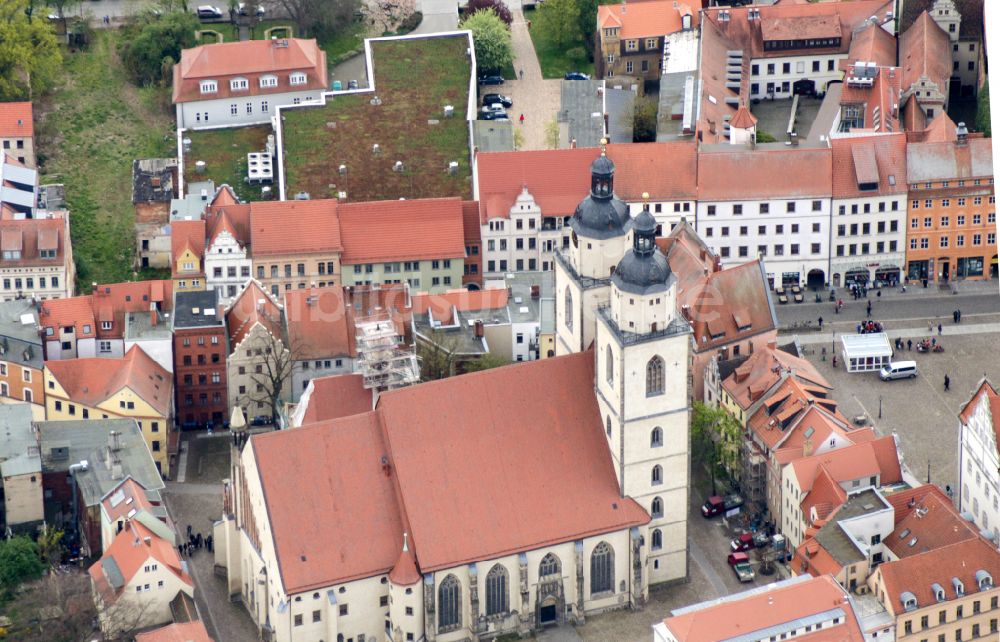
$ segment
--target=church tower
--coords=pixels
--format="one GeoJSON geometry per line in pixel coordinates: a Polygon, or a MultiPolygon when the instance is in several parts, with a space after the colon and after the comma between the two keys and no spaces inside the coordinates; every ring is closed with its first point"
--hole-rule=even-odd
{"type": "Polygon", "coordinates": [[[626,204],[614,196],[614,180],[615,166],[602,149],[601,155],[591,164],[591,193],[578,205],[570,222],[572,233],[569,251],[557,251],[555,263],[556,305],[556,354],[562,355],[586,350],[594,339],[594,312],[597,307],[608,303],[611,275],[617,262],[627,248],[631,223],[626,204]]]}
{"type": "Polygon", "coordinates": [[[623,496],[631,497],[647,510],[652,519],[644,531],[650,585],[687,576],[687,516],[689,476],[689,410],[688,406],[689,324],[676,314],[676,281],[667,260],[655,245],[656,223],[647,206],[632,222],[632,247],[617,264],[610,279],[609,305],[596,310],[595,367],[595,392],[604,422],[605,434],[623,496]]]}

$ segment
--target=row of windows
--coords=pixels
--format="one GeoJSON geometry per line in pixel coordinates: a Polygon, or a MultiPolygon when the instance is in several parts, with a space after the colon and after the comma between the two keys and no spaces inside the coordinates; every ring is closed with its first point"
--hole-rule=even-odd
{"type": "MultiPolygon", "coordinates": [[[[770,63],[766,64],[766,75],[777,75],[777,63],[770,63]]],[[[791,62],[782,63],[780,74],[787,75],[792,74],[791,66],[791,62]]],[[[796,61],[795,74],[801,74],[805,73],[805,61],[796,61]]],[[[821,61],[817,60],[812,60],[811,67],[812,72],[821,72],[821,61]]],[[[760,76],[760,64],[751,64],[751,76],[760,76]]],[[[835,71],[836,67],[836,62],[834,58],[827,60],[827,71],[835,71]]]]}
{"type": "MultiPolygon", "coordinates": [[[[217,372],[213,372],[211,375],[211,383],[216,384],[221,383],[221,374],[217,372]]],[[[208,375],[202,374],[198,374],[198,385],[206,385],[208,382],[208,375]]],[[[193,375],[189,374],[185,374],[183,377],[183,383],[186,385],[193,385],[193,375]]]]}
{"type": "MultiPolygon", "coordinates": [[[[785,256],[785,246],[782,244],[777,244],[773,246],[773,256],[785,256]]],[[[730,258],[732,255],[731,248],[727,246],[723,246],[719,248],[719,254],[721,258],[730,258]]],[[[790,244],[788,247],[790,256],[800,256],[800,244],[790,244]]],[[[749,257],[749,246],[737,246],[737,257],[749,257]]],[[[810,246],[810,255],[817,255],[821,254],[821,243],[812,243],[810,246]]],[[[762,256],[768,256],[768,245],[757,245],[757,252],[762,256]]]]}
{"type": "MultiPolygon", "coordinates": [[[[245,91],[249,89],[249,83],[248,79],[241,77],[230,79],[230,91],[245,91]]],[[[258,82],[260,88],[273,88],[278,86],[278,79],[276,75],[269,74],[260,77],[258,82]]],[[[209,93],[216,93],[218,90],[218,82],[215,80],[202,80],[200,83],[200,91],[202,94],[209,93]]],[[[294,86],[306,84],[307,80],[306,74],[302,72],[294,72],[289,75],[289,84],[294,86]]]]}
{"type": "MultiPolygon", "coordinates": [[[[405,262],[387,263],[383,264],[383,272],[390,273],[411,272],[420,270],[420,261],[405,262]]],[[[358,264],[353,266],[353,270],[354,274],[370,274],[374,272],[374,264],[358,264]]],[[[451,259],[431,260],[431,268],[435,270],[442,269],[451,269],[451,259]]],[[[304,275],[304,266],[299,263],[300,271],[299,275],[304,275]]],[[[289,270],[290,266],[286,266],[286,276],[291,276],[289,270]]],[[[272,265],[272,277],[276,276],[272,265]]],[[[494,241],[490,241],[491,249],[494,241]]],[[[478,246],[475,253],[478,254],[478,246]]],[[[330,274],[334,274],[331,270],[330,274]]]]}
{"type": "MultiPolygon", "coordinates": [[[[848,225],[842,224],[838,225],[837,230],[837,235],[841,237],[850,235],[855,236],[859,234],[866,235],[871,234],[871,223],[855,224],[848,225]]],[[[876,232],[881,234],[886,232],[887,227],[885,221],[878,221],[876,225],[876,232]]],[[[898,231],[898,220],[889,220],[888,230],[890,233],[898,231]]]]}
{"type": "MultiPolygon", "coordinates": [[[[184,355],[182,359],[183,366],[188,366],[192,365],[192,355],[184,355]]],[[[219,353],[211,353],[211,364],[220,363],[221,359],[219,353]]],[[[197,354],[197,365],[206,365],[206,356],[203,354],[197,354]]]]}
{"type": "MultiPolygon", "coordinates": [[[[732,205],[732,214],[736,215],[740,215],[744,214],[744,205],[740,203],[736,203],[732,205]]],[[[758,214],[770,214],[770,203],[760,203],[758,206],[758,214]]],[[[822,211],[822,200],[813,200],[811,203],[811,211],[816,212],[822,211]]],[[[795,213],[797,206],[796,201],[786,201],[786,213],[795,213]]],[[[706,213],[711,216],[716,215],[718,206],[709,204],[706,208],[706,213]]]]}
{"type": "MultiPolygon", "coordinates": [[[[199,396],[199,406],[208,406],[208,397],[207,393],[201,393],[199,396]]],[[[186,406],[193,406],[194,402],[193,395],[187,394],[184,401],[186,406]]],[[[222,402],[222,396],[220,392],[215,392],[213,395],[213,403],[218,404],[222,402]]]]}
{"type": "MultiPolygon", "coordinates": [[[[508,260],[502,260],[496,261],[492,260],[487,260],[487,272],[493,272],[497,271],[495,266],[499,265],[499,271],[506,272],[508,268],[508,260]]],[[[527,269],[530,271],[535,271],[538,263],[536,259],[532,258],[527,260],[527,269]]],[[[524,259],[516,259],[514,262],[516,271],[521,271],[525,269],[524,267],[526,263],[524,259]]],[[[546,260],[543,264],[543,270],[547,271],[548,269],[549,262],[546,260]]]]}
{"type": "MultiPolygon", "coordinates": [[[[228,266],[226,271],[227,273],[227,278],[237,278],[237,270],[236,266],[228,266]]],[[[250,278],[250,266],[240,266],[240,276],[244,278],[250,278]]],[[[222,267],[213,267],[213,278],[223,278],[222,267]]]]}
{"type": "MultiPolygon", "coordinates": [[[[210,338],[210,342],[213,346],[219,344],[219,336],[215,335],[210,338]]],[[[202,346],[206,344],[204,336],[199,336],[196,341],[197,345],[202,346]]],[[[184,347],[191,347],[191,342],[190,337],[184,337],[183,342],[182,341],[184,347]]]]}
{"type": "MultiPolygon", "coordinates": [[[[951,207],[951,198],[941,198],[939,205],[941,207],[951,207]]],[[[923,199],[923,207],[930,208],[934,206],[934,199],[923,199]]],[[[967,198],[961,197],[956,199],[956,205],[960,207],[966,206],[967,198]]],[[[921,201],[918,199],[911,200],[911,209],[919,209],[921,201]]],[[[982,197],[977,196],[972,198],[973,205],[977,206],[982,204],[982,197]]],[[[995,204],[995,196],[988,196],[988,204],[995,204]]]]}
{"type": "MultiPolygon", "coordinates": [[[[785,233],[785,227],[782,223],[774,226],[774,235],[781,235],[785,233]]],[[[726,237],[730,236],[730,226],[721,226],[719,229],[721,237],[726,237]]],[[[768,227],[765,225],[757,225],[757,234],[763,236],[768,234],[768,227]]],[[[738,229],[738,236],[749,236],[749,226],[740,226],[738,229]]],[[[800,231],[800,224],[792,224],[789,226],[791,234],[798,234],[800,231]]],[[[812,233],[821,233],[821,223],[812,223],[812,233]]],[[[714,236],[714,227],[707,227],[704,229],[706,238],[714,236]]]]}
{"type": "MultiPolygon", "coordinates": [[[[836,256],[840,257],[845,256],[855,256],[859,254],[866,255],[870,253],[871,244],[867,243],[861,243],[859,251],[859,244],[854,244],[844,245],[840,244],[836,246],[836,256]]],[[[875,252],[880,254],[886,252],[886,242],[878,241],[875,245],[875,252]]],[[[888,252],[894,252],[898,250],[898,242],[894,240],[888,242],[888,252]]]]}
{"type": "MultiPolygon", "coordinates": [[[[950,181],[942,181],[938,184],[931,182],[926,182],[922,184],[924,189],[931,189],[935,187],[947,188],[950,187],[950,181]]],[[[983,180],[987,180],[989,185],[994,185],[994,178],[990,178],[988,179],[974,179],[973,182],[974,186],[981,186],[983,180]]],[[[916,190],[921,189],[921,183],[915,183],[910,185],[910,190],[916,190]]],[[[967,185],[968,180],[957,180],[957,187],[963,187],[967,185]]]]}
{"type": "MultiPolygon", "coordinates": [[[[34,289],[35,285],[35,277],[25,277],[23,281],[20,277],[12,278],[3,278],[3,289],[8,290],[13,289],[17,290],[28,289],[34,289]]],[[[47,283],[51,284],[52,288],[59,288],[59,277],[55,276],[49,277],[48,281],[46,277],[42,276],[38,278],[38,288],[47,288],[47,283]]]]}
{"type": "MultiPolygon", "coordinates": [[[[927,237],[912,238],[908,241],[910,250],[921,249],[929,249],[930,243],[928,236],[927,237]]],[[[946,248],[950,247],[950,237],[946,235],[941,235],[938,240],[938,248],[946,248]]],[[[967,238],[965,234],[959,234],[955,236],[955,247],[965,247],[967,238]]],[[[982,246],[982,236],[979,232],[971,235],[971,246],[982,246]]],[[[993,246],[996,242],[996,235],[993,231],[987,234],[987,245],[993,246]]]]}
{"type": "MultiPolygon", "coordinates": [[[[860,209],[862,213],[866,214],[871,212],[871,203],[864,203],[860,209]]],[[[886,201],[878,202],[877,212],[886,212],[886,201]]],[[[890,211],[899,211],[899,201],[891,201],[890,211]]],[[[851,214],[859,214],[859,204],[851,204],[851,214]]],[[[847,207],[846,205],[839,205],[838,212],[839,215],[845,215],[847,207]]]]}
{"type": "MultiPolygon", "coordinates": [[[[32,383],[32,371],[26,368],[22,368],[22,381],[26,383],[32,383]]],[[[4,376],[8,376],[8,363],[0,363],[0,375],[4,376]]]]}
{"type": "MultiPolygon", "coordinates": [[[[956,226],[964,226],[968,220],[966,215],[956,215],[956,226]]],[[[950,224],[950,216],[945,215],[939,218],[939,223],[941,227],[948,227],[950,224]]],[[[928,228],[933,227],[933,216],[923,217],[923,227],[928,228]]],[[[910,219],[910,229],[917,229],[921,220],[918,216],[910,219]]],[[[980,214],[973,214],[971,218],[972,225],[981,225],[982,217],[980,214]]],[[[996,220],[996,216],[995,211],[987,214],[987,220],[988,224],[995,224],[996,220]]]]}
{"type": "MultiPolygon", "coordinates": [[[[33,391],[29,388],[23,388],[23,399],[25,402],[32,403],[33,401],[33,391]]],[[[6,397],[10,397],[9,391],[9,387],[8,383],[4,382],[0,382],[0,396],[6,397]]]]}

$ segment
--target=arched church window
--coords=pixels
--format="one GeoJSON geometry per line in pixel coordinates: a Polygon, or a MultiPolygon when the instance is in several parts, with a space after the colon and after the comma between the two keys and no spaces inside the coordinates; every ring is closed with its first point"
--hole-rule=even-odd
{"type": "Polygon", "coordinates": [[[550,576],[561,574],[561,564],[559,558],[551,553],[547,553],[539,564],[539,576],[543,578],[550,576]]]}
{"type": "Polygon", "coordinates": [[[487,576],[486,587],[486,614],[490,616],[505,613],[509,610],[508,603],[508,573],[505,567],[500,564],[497,564],[492,567],[487,576]]]}
{"type": "Polygon", "coordinates": [[[591,593],[592,595],[604,592],[612,591],[614,586],[614,552],[610,545],[606,542],[601,541],[594,549],[591,556],[591,593]]]}
{"type": "Polygon", "coordinates": [[[659,465],[655,465],[652,470],[651,477],[651,482],[654,486],[662,483],[662,467],[659,465]]]}
{"type": "Polygon", "coordinates": [[[565,294],[565,324],[567,328],[572,331],[573,329],[573,299],[571,289],[567,287],[565,294]]]}
{"type": "Polygon", "coordinates": [[[611,420],[610,416],[606,416],[606,433],[609,438],[611,436],[612,428],[611,420]]]}
{"type": "Polygon", "coordinates": [[[613,384],[614,378],[614,355],[610,343],[606,347],[605,367],[606,365],[606,379],[609,384],[613,384]]]}
{"type": "Polygon", "coordinates": [[[654,529],[652,532],[652,550],[658,550],[662,548],[662,533],[660,529],[654,529]]]}
{"type": "Polygon", "coordinates": [[[459,580],[453,575],[448,575],[442,582],[439,588],[439,606],[438,625],[439,629],[443,629],[457,626],[461,624],[460,616],[461,596],[460,598],[461,586],[459,580]]]}
{"type": "Polygon", "coordinates": [[[647,364],[646,371],[646,392],[647,396],[662,394],[664,391],[664,364],[663,359],[658,356],[654,356],[647,364]]]}
{"type": "Polygon", "coordinates": [[[661,447],[663,444],[663,430],[659,427],[654,427],[651,433],[651,447],[661,447]]]}
{"type": "Polygon", "coordinates": [[[658,496],[653,499],[651,506],[651,516],[655,518],[663,517],[663,506],[662,499],[658,496]]]}

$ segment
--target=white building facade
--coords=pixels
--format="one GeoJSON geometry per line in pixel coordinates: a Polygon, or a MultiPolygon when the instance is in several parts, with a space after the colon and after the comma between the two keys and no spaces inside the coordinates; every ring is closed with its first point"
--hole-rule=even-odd
{"type": "Polygon", "coordinates": [[[958,510],[972,514],[977,526],[983,531],[992,535],[994,543],[1000,539],[1000,461],[1000,454],[997,443],[998,428],[1000,424],[1000,402],[997,392],[988,381],[983,380],[975,394],[960,412],[959,443],[958,510]]]}
{"type": "Polygon", "coordinates": [[[228,229],[223,228],[211,241],[205,254],[205,268],[207,289],[216,289],[221,305],[228,305],[241,291],[251,277],[252,262],[247,251],[228,229]]]}

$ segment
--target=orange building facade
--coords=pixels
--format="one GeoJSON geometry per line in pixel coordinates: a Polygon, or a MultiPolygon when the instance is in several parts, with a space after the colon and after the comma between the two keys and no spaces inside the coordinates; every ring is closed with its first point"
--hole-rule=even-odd
{"type": "Polygon", "coordinates": [[[908,168],[907,275],[911,282],[947,283],[962,280],[984,280],[997,278],[996,210],[990,139],[968,138],[960,127],[957,140],[944,142],[910,143],[908,150],[908,168]]]}

